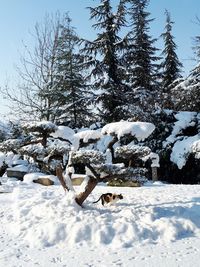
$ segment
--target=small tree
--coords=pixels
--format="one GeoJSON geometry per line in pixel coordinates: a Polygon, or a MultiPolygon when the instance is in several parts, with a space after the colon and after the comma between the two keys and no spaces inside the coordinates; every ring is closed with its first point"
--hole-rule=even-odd
{"type": "Polygon", "coordinates": [[[11,138],[5,141],[0,144],[0,151],[7,153],[12,152],[13,154],[21,156],[22,158],[26,157],[37,169],[46,173],[55,173],[56,167],[59,164],[66,166],[65,164],[66,159],[71,148],[71,144],[72,144],[70,140],[57,137],[51,137],[51,135],[57,130],[57,126],[51,122],[43,121],[42,122],[28,123],[24,124],[22,127],[24,131],[22,136],[18,138],[11,138]]]}
{"type": "MultiPolygon", "coordinates": [[[[125,122],[118,122],[105,125],[102,130],[102,134],[109,134],[113,135],[113,142],[108,145],[108,150],[113,150],[112,156],[115,154],[121,158],[128,158],[129,162],[129,166],[125,166],[124,164],[116,164],[113,162],[115,158],[111,158],[110,162],[106,158],[108,155],[108,153],[105,154],[101,152],[93,150],[86,150],[74,151],[70,152],[70,156],[66,170],[66,176],[70,178],[72,173],[71,167],[75,164],[83,164],[87,169],[87,182],[83,192],[76,196],[76,202],[80,205],[84,204],[83,203],[94,189],[99,182],[106,182],[112,179],[117,179],[137,181],[142,183],[146,180],[145,175],[146,169],[134,166],[133,161],[136,157],[142,158],[149,155],[151,151],[149,148],[145,148],[141,146],[128,147],[124,147],[114,150],[113,145],[122,138],[127,135],[129,135],[139,140],[142,140],[146,138],[152,133],[155,128],[153,124],[149,123],[137,123],[129,122],[123,121],[125,122]]],[[[57,175],[59,178],[64,189],[70,190],[71,185],[65,182],[60,166],[57,170],[57,175]]],[[[70,179],[67,179],[68,182],[70,179]]]]}
{"type": "Polygon", "coordinates": [[[21,58],[21,66],[17,68],[20,79],[20,83],[17,88],[12,89],[7,86],[1,90],[4,95],[13,105],[12,110],[21,116],[35,121],[36,119],[40,121],[45,120],[54,122],[58,122],[61,115],[63,116],[62,121],[67,117],[73,121],[72,124],[76,124],[81,111],[86,114],[87,109],[85,104],[83,95],[84,83],[80,68],[81,57],[74,53],[74,50],[77,49],[78,38],[70,24],[70,20],[67,15],[61,16],[58,12],[54,16],[46,15],[43,22],[35,24],[35,30],[33,35],[35,42],[35,47],[32,49],[26,45],[24,45],[25,50],[24,54],[21,58]]]}

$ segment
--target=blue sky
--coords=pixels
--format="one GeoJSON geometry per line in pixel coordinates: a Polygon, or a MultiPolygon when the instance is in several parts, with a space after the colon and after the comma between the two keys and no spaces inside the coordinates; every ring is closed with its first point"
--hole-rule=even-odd
{"type": "MultiPolygon", "coordinates": [[[[69,14],[72,19],[72,25],[76,27],[77,33],[82,37],[90,39],[94,38],[94,33],[91,27],[92,22],[89,21],[89,10],[85,9],[88,6],[99,4],[99,0],[0,0],[0,32],[1,36],[0,47],[0,86],[4,85],[7,78],[12,79],[15,71],[14,65],[19,64],[19,53],[23,53],[23,48],[22,41],[26,42],[30,40],[30,32],[34,32],[34,27],[36,23],[42,21],[46,13],[53,13],[58,10],[62,13],[69,11],[69,14]]],[[[173,35],[178,46],[177,52],[180,59],[183,63],[187,74],[194,64],[190,59],[193,55],[192,48],[192,37],[200,34],[200,25],[195,24],[195,16],[200,16],[200,0],[151,0],[148,9],[151,13],[151,17],[156,19],[151,24],[151,34],[157,39],[163,31],[165,23],[165,18],[164,13],[165,9],[169,10],[174,21],[173,35]]],[[[0,104],[2,101],[2,97],[0,94],[0,104]]],[[[111,1],[114,3],[119,2],[116,0],[111,1]]],[[[160,46],[160,42],[158,42],[158,47],[160,46]]],[[[0,114],[2,109],[0,108],[0,114]]]]}

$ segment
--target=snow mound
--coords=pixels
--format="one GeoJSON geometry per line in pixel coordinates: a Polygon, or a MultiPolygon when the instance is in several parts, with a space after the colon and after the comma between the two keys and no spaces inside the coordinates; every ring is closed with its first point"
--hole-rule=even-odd
{"type": "Polygon", "coordinates": [[[39,172],[35,172],[37,173],[29,173],[24,175],[23,179],[24,183],[32,183],[34,179],[35,180],[36,180],[40,177],[41,179],[41,177],[45,177],[49,179],[54,182],[55,185],[60,185],[60,183],[57,177],[53,175],[49,175],[39,172]]]}
{"type": "Polygon", "coordinates": [[[97,140],[101,138],[101,132],[97,130],[86,130],[79,132],[75,134],[75,138],[76,137],[80,140],[82,139],[84,143],[86,143],[90,140],[97,140]]]}
{"type": "Polygon", "coordinates": [[[47,190],[40,187],[29,184],[22,183],[19,187],[15,189],[13,193],[14,203],[14,219],[10,229],[22,240],[26,241],[31,247],[47,247],[62,244],[65,246],[73,247],[77,244],[85,244],[98,247],[107,245],[116,248],[134,247],[138,244],[162,243],[166,243],[193,236],[200,237],[200,222],[199,218],[200,210],[200,206],[199,191],[197,187],[193,186],[186,187],[182,186],[172,186],[164,185],[136,188],[114,188],[115,193],[123,193],[124,199],[117,203],[116,206],[104,207],[99,203],[91,204],[94,200],[98,199],[99,195],[106,192],[113,191],[113,188],[98,185],[88,199],[87,206],[83,209],[78,206],[74,200],[75,196],[73,192],[65,195],[61,187],[56,186],[47,190]]]}
{"type": "Polygon", "coordinates": [[[118,139],[128,134],[130,134],[135,137],[136,137],[138,141],[141,141],[145,139],[155,130],[155,126],[151,123],[143,122],[135,122],[119,121],[121,122],[116,122],[110,123],[106,125],[102,128],[102,134],[117,135],[118,139]]]}
{"type": "Polygon", "coordinates": [[[74,130],[66,126],[58,126],[56,131],[53,133],[51,133],[51,136],[55,138],[60,138],[64,140],[68,140],[73,146],[74,149],[77,149],[79,144],[79,139],[75,137],[75,133],[74,130]]]}

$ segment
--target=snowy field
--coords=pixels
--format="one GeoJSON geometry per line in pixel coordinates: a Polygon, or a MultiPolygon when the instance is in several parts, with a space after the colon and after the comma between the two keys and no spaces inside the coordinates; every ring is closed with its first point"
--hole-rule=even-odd
{"type": "MultiPolygon", "coordinates": [[[[83,210],[75,204],[72,193],[65,194],[59,184],[48,188],[36,184],[21,182],[8,182],[0,188],[12,192],[0,195],[0,218],[1,222],[0,231],[0,266],[13,267],[29,267],[33,266],[50,267],[60,267],[87,266],[95,267],[122,266],[126,267],[143,266],[166,266],[195,267],[199,266],[200,248],[200,185],[165,185],[160,183],[148,184],[140,188],[109,187],[102,185],[97,186],[86,202],[83,210]],[[93,205],[92,201],[97,200],[101,194],[106,192],[121,193],[125,197],[114,206],[102,207],[100,202],[93,205]]],[[[74,187],[78,192],[80,187],[74,187]]]]}

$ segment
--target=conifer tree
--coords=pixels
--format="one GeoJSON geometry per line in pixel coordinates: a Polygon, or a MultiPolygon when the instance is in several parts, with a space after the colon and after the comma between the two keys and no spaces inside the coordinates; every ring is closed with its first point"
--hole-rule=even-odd
{"type": "Polygon", "coordinates": [[[123,41],[118,34],[120,30],[125,24],[125,0],[120,0],[116,13],[114,13],[109,0],[100,0],[100,5],[95,7],[89,7],[90,13],[90,19],[95,19],[97,23],[93,24],[93,28],[98,31],[96,40],[90,41],[84,41],[84,48],[83,50],[86,55],[86,66],[91,69],[90,77],[93,82],[93,89],[95,93],[95,103],[100,103],[99,113],[102,119],[107,122],[116,121],[122,119],[124,115],[120,107],[125,103],[124,96],[127,87],[123,84],[124,74],[124,69],[123,69],[120,56],[123,45],[123,41]]]}
{"type": "MultiPolygon", "coordinates": [[[[195,57],[195,60],[198,64],[200,61],[200,35],[198,35],[194,37],[194,44],[193,48],[195,57]]],[[[200,26],[200,18],[198,17],[196,17],[196,24],[200,26]]]]}
{"type": "Polygon", "coordinates": [[[170,14],[166,9],[166,22],[165,31],[161,36],[163,37],[164,41],[164,49],[162,53],[163,57],[164,55],[164,60],[162,64],[163,70],[163,76],[162,80],[164,91],[167,92],[168,90],[168,86],[173,83],[176,79],[181,77],[181,71],[182,65],[177,56],[176,51],[177,46],[174,41],[174,38],[172,34],[172,26],[174,23],[171,19],[170,14]]]}
{"type": "Polygon", "coordinates": [[[59,98],[59,111],[60,115],[58,119],[61,122],[67,124],[71,127],[81,127],[85,125],[90,116],[89,111],[87,98],[88,98],[87,88],[84,77],[83,72],[83,57],[78,49],[78,47],[80,40],[71,24],[71,20],[67,14],[65,19],[66,23],[61,26],[61,33],[59,38],[58,51],[58,69],[59,90],[57,94],[59,98]]]}
{"type": "Polygon", "coordinates": [[[174,104],[174,109],[179,110],[191,111],[200,112],[200,64],[199,64],[190,72],[189,76],[182,80],[173,88],[172,87],[171,94],[172,101],[174,104]]]}
{"type": "Polygon", "coordinates": [[[156,39],[153,39],[149,34],[150,29],[149,25],[154,19],[149,18],[150,14],[146,9],[148,5],[149,1],[147,0],[129,0],[130,6],[129,14],[130,16],[132,30],[129,33],[129,44],[127,49],[127,53],[125,58],[128,65],[128,70],[129,74],[128,80],[132,87],[133,88],[142,88],[150,90],[154,90],[153,89],[156,83],[159,65],[156,63],[159,58],[155,54],[158,49],[154,45],[156,39]]]}

